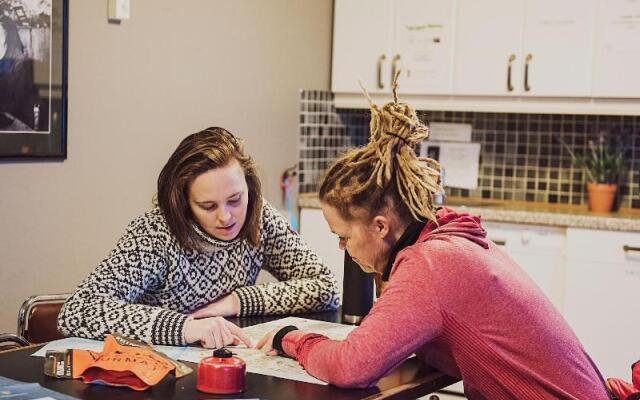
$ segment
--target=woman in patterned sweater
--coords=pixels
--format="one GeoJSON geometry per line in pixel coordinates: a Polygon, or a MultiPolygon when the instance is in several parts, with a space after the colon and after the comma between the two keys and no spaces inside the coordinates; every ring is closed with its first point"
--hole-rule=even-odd
{"type": "Polygon", "coordinates": [[[237,326],[225,320],[224,316],[244,316],[336,310],[339,302],[337,284],[331,272],[286,221],[261,195],[261,187],[252,158],[244,153],[241,143],[226,129],[215,127],[185,137],[161,171],[158,181],[157,207],[132,221],[112,252],[78,287],[62,308],[58,318],[58,327],[62,334],[98,339],[113,331],[154,344],[181,345],[200,341],[204,347],[217,347],[242,341],[251,346],[249,340],[237,326]],[[275,276],[279,281],[255,285],[259,271],[263,268],[275,276]]]}

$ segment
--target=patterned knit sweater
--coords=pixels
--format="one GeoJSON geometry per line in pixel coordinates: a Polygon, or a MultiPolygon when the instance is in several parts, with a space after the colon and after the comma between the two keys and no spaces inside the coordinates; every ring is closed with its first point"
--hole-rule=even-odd
{"type": "Polygon", "coordinates": [[[336,309],[339,302],[337,283],[332,273],[272,206],[264,201],[261,219],[261,241],[259,247],[253,247],[245,240],[238,239],[228,242],[217,240],[194,226],[206,244],[205,251],[185,250],[171,233],[160,208],[153,209],[132,221],[112,252],[78,287],[62,308],[58,318],[58,328],[63,334],[103,340],[107,333],[118,332],[133,338],[157,344],[184,345],[184,325],[188,314],[232,292],[236,293],[240,301],[240,316],[326,311],[336,309]],[[263,267],[279,281],[255,285],[258,274],[263,267]]]}

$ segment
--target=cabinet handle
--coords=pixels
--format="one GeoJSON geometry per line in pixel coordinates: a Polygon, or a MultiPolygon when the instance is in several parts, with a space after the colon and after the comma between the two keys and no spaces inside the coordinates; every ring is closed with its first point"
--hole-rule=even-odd
{"type": "Polygon", "coordinates": [[[386,60],[386,56],[387,55],[383,54],[378,58],[377,65],[377,84],[379,89],[384,89],[384,85],[382,81],[382,63],[386,60]]]}
{"type": "Polygon", "coordinates": [[[524,80],[524,88],[527,92],[531,90],[531,88],[529,84],[529,78],[528,80],[529,74],[529,63],[532,59],[533,58],[532,54],[529,53],[526,57],[525,62],[525,66],[524,75],[525,73],[524,80]]]}
{"type": "Polygon", "coordinates": [[[489,239],[492,241],[498,246],[505,246],[507,242],[507,240],[505,239],[489,239]]]}
{"type": "Polygon", "coordinates": [[[396,74],[397,66],[397,62],[400,61],[401,57],[399,54],[396,54],[393,59],[392,61],[391,72],[391,82],[393,82],[395,78],[396,74]]]}
{"type": "Polygon", "coordinates": [[[623,251],[626,252],[632,251],[636,252],[640,252],[640,247],[636,247],[627,245],[623,245],[623,251]]]}
{"type": "Polygon", "coordinates": [[[512,92],[514,89],[511,78],[512,74],[512,66],[513,60],[514,62],[516,58],[515,54],[511,54],[508,60],[508,64],[507,83],[507,88],[509,92],[512,92]]]}

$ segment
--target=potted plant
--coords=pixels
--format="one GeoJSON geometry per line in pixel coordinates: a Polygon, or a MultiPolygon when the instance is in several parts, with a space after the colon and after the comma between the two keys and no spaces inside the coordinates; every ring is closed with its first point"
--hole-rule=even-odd
{"type": "Polygon", "coordinates": [[[575,166],[580,167],[586,175],[587,181],[587,189],[589,209],[594,212],[610,212],[613,207],[618,185],[619,179],[625,167],[624,156],[625,150],[623,145],[620,140],[606,140],[602,132],[596,141],[590,140],[588,146],[583,155],[577,155],[563,141],[562,143],[569,153],[575,166]]]}

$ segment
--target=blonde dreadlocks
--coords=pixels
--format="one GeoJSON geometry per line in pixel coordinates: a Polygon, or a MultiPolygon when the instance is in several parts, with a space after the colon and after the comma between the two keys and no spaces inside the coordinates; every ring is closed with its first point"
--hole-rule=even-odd
{"type": "Polygon", "coordinates": [[[320,200],[338,209],[344,218],[352,219],[351,207],[358,207],[369,211],[370,215],[374,215],[388,205],[389,199],[403,220],[435,220],[434,194],[439,190],[440,164],[431,158],[416,157],[415,148],[420,142],[428,137],[429,129],[418,119],[414,110],[409,104],[398,102],[397,87],[398,71],[395,76],[392,87],[393,101],[386,104],[381,108],[374,103],[365,88],[360,84],[371,108],[370,140],[367,145],[350,150],[333,163],[322,180],[319,193],[320,200]]]}

